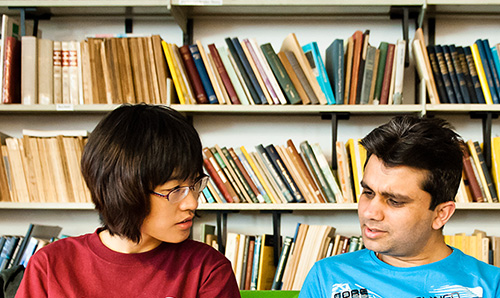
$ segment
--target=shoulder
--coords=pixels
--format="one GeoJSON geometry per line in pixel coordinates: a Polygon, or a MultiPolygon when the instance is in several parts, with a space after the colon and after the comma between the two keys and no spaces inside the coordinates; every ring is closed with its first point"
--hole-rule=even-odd
{"type": "Polygon", "coordinates": [[[317,262],[318,266],[327,266],[344,264],[345,265],[351,264],[352,265],[365,263],[371,261],[371,256],[369,255],[373,252],[367,249],[363,249],[358,251],[346,253],[325,258],[317,262]]]}
{"type": "Polygon", "coordinates": [[[190,257],[194,260],[200,260],[204,263],[218,263],[222,264],[229,263],[229,261],[224,255],[214,248],[204,243],[198,241],[192,240],[186,240],[181,243],[177,246],[177,250],[186,257],[190,257]]]}
{"type": "Polygon", "coordinates": [[[87,241],[91,234],[87,234],[79,236],[64,238],[53,242],[45,246],[35,253],[37,254],[49,256],[59,256],[64,253],[70,251],[74,251],[82,247],[87,246],[87,241]]]}
{"type": "Polygon", "coordinates": [[[453,252],[459,260],[460,263],[463,267],[465,272],[470,272],[476,275],[477,273],[480,277],[487,276],[496,278],[497,280],[500,279],[500,268],[486,263],[464,253],[460,249],[453,248],[453,252]]]}

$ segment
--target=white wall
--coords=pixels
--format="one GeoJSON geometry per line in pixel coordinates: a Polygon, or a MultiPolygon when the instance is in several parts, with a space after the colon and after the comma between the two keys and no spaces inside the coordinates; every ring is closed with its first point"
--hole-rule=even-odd
{"type": "MultiPolygon", "coordinates": [[[[282,41],[290,32],[295,32],[301,45],[316,40],[322,52],[336,38],[347,38],[356,30],[371,29],[370,42],[377,47],[380,41],[394,42],[402,36],[400,21],[387,18],[364,19],[334,18],[321,17],[316,19],[298,18],[293,19],[279,18],[274,20],[262,18],[219,18],[215,19],[203,18],[194,21],[194,39],[200,39],[205,46],[214,42],[218,46],[225,45],[224,37],[256,38],[259,44],[271,42],[275,50],[279,50],[282,41]]],[[[302,141],[319,142],[328,159],[331,159],[331,123],[316,116],[266,115],[203,115],[194,117],[194,124],[200,133],[204,145],[239,146],[244,145],[249,149],[258,144],[284,144],[289,137],[298,145],[302,141]]],[[[0,210],[0,234],[23,234],[30,222],[56,224],[63,226],[63,234],[74,235],[93,231],[98,225],[97,214],[93,211],[0,210]]],[[[34,115],[16,114],[10,115],[0,114],[0,131],[20,138],[22,128],[43,129],[93,129],[103,114],[65,115],[46,114],[34,115]]],[[[55,18],[50,21],[41,22],[40,27],[45,38],[60,40],[83,39],[87,34],[106,33],[123,33],[123,19],[101,19],[55,18]]],[[[491,45],[500,41],[497,33],[498,21],[476,19],[474,27],[468,19],[447,19],[437,21],[436,43],[469,45],[479,38],[489,38],[491,45]]],[[[297,212],[282,215],[282,235],[292,235],[297,222],[312,224],[328,224],[337,228],[337,232],[347,235],[360,234],[355,211],[322,211],[318,212],[297,212]]],[[[449,233],[462,232],[471,233],[475,227],[500,237],[497,220],[500,211],[464,211],[460,210],[444,230],[449,233]]],[[[254,212],[243,212],[228,215],[228,231],[252,234],[272,232],[271,215],[254,212]]],[[[338,136],[339,140],[362,137],[375,127],[387,121],[391,117],[379,116],[352,116],[350,120],[340,120],[338,136]]],[[[166,41],[182,44],[182,33],[173,23],[146,19],[134,22],[134,33],[159,33],[166,41]]],[[[482,140],[480,120],[471,120],[465,115],[445,115],[465,139],[482,140]]],[[[414,86],[413,82],[414,70],[410,69],[405,72],[405,92],[406,102],[413,102],[414,86]]],[[[215,223],[215,215],[203,212],[198,222],[215,223]]],[[[499,120],[494,120],[493,135],[500,135],[499,120]]],[[[199,234],[199,225],[194,226],[195,239],[199,234]]]]}

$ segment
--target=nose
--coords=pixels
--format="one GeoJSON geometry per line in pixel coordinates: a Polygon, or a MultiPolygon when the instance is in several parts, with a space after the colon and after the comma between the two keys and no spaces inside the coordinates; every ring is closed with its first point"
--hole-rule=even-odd
{"type": "Polygon", "coordinates": [[[358,206],[358,215],[366,219],[379,221],[384,219],[384,205],[383,201],[379,196],[369,199],[361,196],[358,206]]]}
{"type": "Polygon", "coordinates": [[[184,210],[196,210],[198,206],[198,196],[195,195],[199,193],[197,192],[190,190],[187,195],[180,203],[180,208],[184,210]]]}

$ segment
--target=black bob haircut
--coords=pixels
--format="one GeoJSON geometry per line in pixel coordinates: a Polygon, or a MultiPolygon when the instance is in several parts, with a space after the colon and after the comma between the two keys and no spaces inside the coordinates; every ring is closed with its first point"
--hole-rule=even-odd
{"type": "Polygon", "coordinates": [[[462,177],[463,159],[463,142],[461,138],[447,121],[437,118],[423,118],[408,115],[394,117],[387,123],[376,128],[360,141],[367,151],[367,162],[372,154],[378,157],[387,167],[406,166],[427,171],[427,178],[420,187],[431,195],[431,203],[428,209],[433,210],[441,203],[454,200],[462,177]]]}
{"type": "Polygon", "coordinates": [[[84,148],[81,162],[82,174],[91,194],[92,200],[100,215],[103,226],[113,235],[120,235],[138,243],[141,238],[140,230],[144,220],[150,211],[150,192],[156,187],[174,179],[181,180],[194,179],[203,173],[202,145],[198,134],[192,125],[178,112],[168,107],[141,104],[137,105],[123,105],[111,112],[99,123],[91,134],[84,148]]]}

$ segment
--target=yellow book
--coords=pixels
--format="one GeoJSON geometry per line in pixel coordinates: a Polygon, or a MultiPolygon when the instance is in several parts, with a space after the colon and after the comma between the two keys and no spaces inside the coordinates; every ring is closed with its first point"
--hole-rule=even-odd
{"type": "Polygon", "coordinates": [[[244,146],[239,147],[247,160],[250,166],[254,172],[261,183],[264,189],[272,202],[276,204],[278,202],[270,188],[259,169],[258,168],[253,161],[252,157],[250,155],[247,151],[244,146]]]}
{"type": "Polygon", "coordinates": [[[492,156],[491,165],[491,172],[492,178],[498,195],[499,192],[500,194],[500,137],[494,137],[492,138],[491,147],[491,152],[492,156]]]}
{"type": "Polygon", "coordinates": [[[493,201],[491,193],[488,187],[488,183],[487,183],[485,175],[482,169],[481,162],[479,159],[474,143],[472,140],[468,140],[467,143],[469,149],[470,155],[476,167],[478,174],[478,182],[483,186],[484,194],[485,192],[485,197],[488,203],[493,203],[493,201]]]}
{"type": "Polygon", "coordinates": [[[485,102],[488,104],[493,104],[493,103],[492,99],[487,80],[485,75],[484,70],[478,48],[476,43],[474,43],[471,47],[471,51],[478,75],[481,87],[485,98],[485,102]]]}
{"type": "Polygon", "coordinates": [[[179,49],[177,45],[172,43],[168,43],[169,47],[171,56],[174,61],[175,67],[176,65],[177,76],[179,80],[186,103],[187,104],[196,104],[191,84],[189,80],[185,66],[180,54],[179,49]]]}
{"type": "Polygon", "coordinates": [[[161,42],[162,44],[163,49],[170,71],[178,97],[180,104],[186,104],[185,98],[182,91],[179,79],[177,76],[176,68],[171,53],[168,43],[162,40],[161,42]]]}
{"type": "Polygon", "coordinates": [[[257,281],[257,290],[271,290],[272,285],[276,269],[274,262],[274,240],[272,235],[266,234],[262,235],[261,248],[259,262],[259,267],[257,281]]]}
{"type": "Polygon", "coordinates": [[[366,158],[366,151],[359,143],[359,139],[349,139],[346,144],[346,148],[350,156],[350,161],[352,168],[352,172],[354,184],[355,196],[355,202],[357,202],[359,198],[361,191],[360,183],[363,176],[364,170],[364,165],[366,158]]]}

